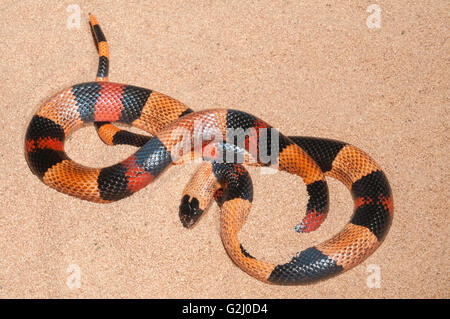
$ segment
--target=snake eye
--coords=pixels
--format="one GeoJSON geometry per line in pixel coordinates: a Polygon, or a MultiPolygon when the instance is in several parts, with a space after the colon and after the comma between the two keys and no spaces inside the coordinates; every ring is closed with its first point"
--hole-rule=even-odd
{"type": "Polygon", "coordinates": [[[199,208],[199,203],[198,199],[194,197],[191,199],[189,195],[185,195],[182,199],[179,208],[179,216],[182,223],[185,228],[190,228],[195,225],[203,213],[203,210],[199,208]]]}

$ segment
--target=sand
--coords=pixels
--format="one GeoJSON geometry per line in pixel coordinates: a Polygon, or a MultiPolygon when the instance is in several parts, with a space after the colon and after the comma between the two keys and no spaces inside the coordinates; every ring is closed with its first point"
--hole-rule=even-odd
{"type": "MultiPolygon", "coordinates": [[[[448,173],[449,53],[448,28],[450,7],[447,1],[363,1],[336,4],[332,1],[202,1],[202,6],[196,1],[70,1],[44,2],[32,1],[4,1],[0,4],[1,66],[1,142],[0,289],[0,298],[142,298],[450,298],[449,272],[448,173]],[[88,12],[95,13],[110,44],[111,61],[110,80],[150,88],[174,97],[196,110],[221,107],[241,109],[262,118],[286,134],[333,138],[354,144],[370,154],[384,169],[392,186],[395,202],[395,219],[385,242],[371,257],[357,267],[335,278],[308,286],[283,287],[264,284],[242,272],[227,256],[219,237],[219,209],[215,203],[195,228],[184,230],[178,218],[178,206],[182,190],[199,164],[188,164],[171,168],[156,181],[131,197],[112,204],[95,204],[61,194],[43,184],[28,169],[23,152],[25,130],[34,112],[47,98],[65,87],[95,79],[97,58],[87,21],[88,12]],[[381,9],[381,28],[369,28],[367,7],[376,2],[381,9]],[[67,22],[72,4],[79,5],[81,16],[79,28],[69,28],[67,22]],[[379,289],[367,285],[373,267],[380,270],[379,289]]],[[[337,181],[329,180],[331,203],[330,215],[322,227],[310,235],[295,234],[293,227],[301,219],[307,199],[304,185],[299,179],[282,173],[267,175],[251,168],[255,191],[254,207],[240,239],[254,256],[276,262],[287,261],[296,252],[327,239],[340,230],[350,218],[353,206],[349,192],[337,181]]],[[[113,164],[135,151],[132,147],[107,147],[101,143],[92,126],[75,133],[67,142],[67,154],[82,164],[98,167],[113,164]]]]}

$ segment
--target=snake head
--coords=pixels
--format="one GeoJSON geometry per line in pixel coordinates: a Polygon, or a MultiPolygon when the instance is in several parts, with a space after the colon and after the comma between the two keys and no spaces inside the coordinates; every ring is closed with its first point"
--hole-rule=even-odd
{"type": "Polygon", "coordinates": [[[192,198],[188,195],[185,195],[182,199],[179,208],[179,216],[182,223],[185,228],[190,228],[194,226],[202,215],[203,214],[203,210],[199,208],[199,202],[197,198],[193,197],[192,198]]]}

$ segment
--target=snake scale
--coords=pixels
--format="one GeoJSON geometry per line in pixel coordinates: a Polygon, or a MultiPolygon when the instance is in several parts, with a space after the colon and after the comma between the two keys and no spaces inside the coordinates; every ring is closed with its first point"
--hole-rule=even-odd
{"type": "Polygon", "coordinates": [[[190,159],[202,157],[203,163],[184,190],[179,211],[181,221],[187,229],[197,222],[212,200],[216,200],[220,208],[220,233],[223,244],[230,258],[244,271],[263,282],[288,285],[313,282],[339,274],[361,263],[379,247],[390,227],[393,216],[393,198],[387,178],[376,162],[359,148],[343,142],[323,138],[286,136],[259,118],[241,111],[228,109],[214,109],[195,112],[177,100],[152,90],[108,81],[109,51],[105,37],[95,17],[90,14],[90,24],[99,54],[99,63],[96,81],[74,85],[59,92],[47,100],[33,116],[26,132],[25,145],[25,156],[31,171],[47,185],[63,193],[93,202],[108,203],[130,196],[151,182],[172,164],[180,164],[190,159]],[[296,227],[296,231],[305,233],[318,229],[328,213],[329,197],[325,176],[336,178],[350,190],[354,201],[354,214],[341,232],[322,243],[299,252],[288,263],[276,265],[253,257],[240,243],[238,235],[245,222],[252,206],[253,190],[251,178],[243,164],[272,167],[301,177],[305,184],[309,198],[305,216],[296,227]],[[78,164],[67,156],[64,150],[64,141],[69,134],[86,123],[94,123],[100,138],[109,145],[124,144],[139,146],[138,150],[120,163],[105,168],[91,168],[78,164]],[[151,136],[140,135],[117,128],[112,122],[125,123],[148,132],[151,136]],[[245,131],[244,143],[238,143],[238,139],[228,132],[239,129],[245,131]],[[259,151],[263,145],[271,156],[268,162],[254,150],[259,151]],[[180,141],[191,141],[191,147],[180,147],[180,141]],[[243,161],[235,160],[242,154],[243,161]],[[184,139],[186,132],[190,138],[184,139]]]}

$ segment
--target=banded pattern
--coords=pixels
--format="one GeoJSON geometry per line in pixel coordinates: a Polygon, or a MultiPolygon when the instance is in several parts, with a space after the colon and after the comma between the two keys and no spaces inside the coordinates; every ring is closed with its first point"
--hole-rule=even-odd
{"type": "Polygon", "coordinates": [[[101,28],[96,19],[94,15],[89,14],[91,31],[95,40],[96,46],[99,56],[98,72],[97,73],[96,81],[108,81],[109,67],[109,48],[105,37],[101,28]]]}
{"type": "MultiPolygon", "coordinates": [[[[189,109],[180,103],[172,104],[173,99],[162,94],[147,89],[108,82],[90,82],[77,85],[58,93],[44,104],[33,118],[28,128],[26,136],[26,157],[31,169],[50,186],[58,190],[87,200],[99,202],[118,200],[131,195],[149,183],[171,164],[189,152],[198,150],[184,148],[185,135],[192,139],[193,145],[203,145],[213,141],[218,132],[225,133],[229,127],[234,127],[241,117],[262,123],[264,122],[244,112],[221,109],[192,113],[182,116],[189,109]],[[155,134],[147,143],[135,153],[120,163],[99,170],[86,168],[72,161],[65,153],[63,147],[65,136],[83,124],[103,121],[126,123],[155,134]],[[165,129],[159,130],[169,121],[167,117],[148,117],[160,108],[162,104],[171,106],[167,113],[172,117],[181,117],[176,121],[171,123],[165,129]],[[97,186],[94,191],[90,190],[87,194],[83,193],[84,186],[79,184],[76,193],[73,192],[73,180],[80,181],[97,186]],[[96,181],[84,181],[87,172],[93,176],[97,176],[96,181]],[[234,113],[230,118],[229,112],[234,113]],[[151,95],[157,95],[156,99],[151,95]]],[[[325,185],[320,191],[326,203],[310,203],[310,208],[326,213],[328,206],[328,195],[323,173],[313,160],[298,146],[293,144],[280,150],[279,163],[280,169],[301,176],[308,185],[321,182],[325,185]]],[[[290,140],[279,134],[283,144],[288,145],[290,140]]],[[[234,144],[225,137],[224,145],[234,144]]],[[[273,129],[265,123],[266,127],[273,129]]]]}
{"type": "Polygon", "coordinates": [[[182,103],[168,96],[145,88],[108,82],[109,52],[105,37],[94,16],[90,14],[90,23],[99,53],[99,67],[96,81],[78,84],[53,95],[34,115],[28,127],[25,140],[25,156],[31,171],[47,185],[61,192],[86,200],[105,203],[122,199],[138,191],[151,182],[172,164],[180,163],[189,156],[201,156],[205,162],[184,191],[179,213],[184,227],[192,227],[197,222],[212,200],[216,200],[221,208],[220,225],[222,242],[231,259],[243,270],[261,281],[278,284],[300,284],[324,279],[356,266],[373,253],[386,236],[393,218],[393,198],[387,178],[375,161],[358,148],[339,141],[307,137],[287,137],[257,117],[241,111],[225,109],[208,110],[195,113],[182,103]],[[300,176],[306,185],[309,198],[304,219],[295,229],[299,232],[309,232],[318,228],[324,220],[328,211],[328,190],[324,175],[336,178],[349,188],[355,203],[354,216],[341,232],[325,242],[300,252],[288,263],[279,265],[256,259],[239,243],[238,235],[250,213],[253,196],[253,188],[250,176],[242,164],[276,167],[280,170],[300,176]],[[103,168],[89,168],[72,161],[63,150],[66,136],[85,123],[94,123],[103,141],[109,145],[128,144],[140,147],[135,153],[119,163],[103,168]],[[118,129],[111,122],[125,123],[144,130],[153,136],[144,136],[118,129]]]}
{"type": "MultiPolygon", "coordinates": [[[[366,154],[355,147],[339,141],[309,137],[293,137],[289,138],[319,164],[326,176],[334,177],[348,186],[355,203],[355,209],[352,218],[342,231],[327,241],[299,252],[286,264],[276,265],[255,259],[239,242],[238,235],[245,222],[251,206],[251,200],[247,196],[249,184],[242,182],[238,184],[220,183],[221,176],[214,173],[214,164],[204,164],[192,179],[183,193],[183,200],[180,206],[180,217],[185,227],[192,227],[199,219],[213,198],[218,201],[221,208],[221,237],[228,254],[237,265],[249,274],[264,282],[288,285],[308,283],[328,278],[358,265],[376,250],[386,236],[393,218],[393,198],[387,178],[374,161],[366,154]],[[240,193],[244,196],[235,196],[240,193]]],[[[309,213],[296,228],[297,231],[308,232],[317,229],[324,220],[326,215],[309,213]]],[[[327,202],[321,197],[321,186],[316,193],[310,190],[318,186],[314,183],[307,186],[312,199],[307,205],[315,206],[312,201],[319,203],[327,202]]],[[[248,175],[246,171],[236,170],[234,174],[241,174],[243,180],[248,175]]]]}

